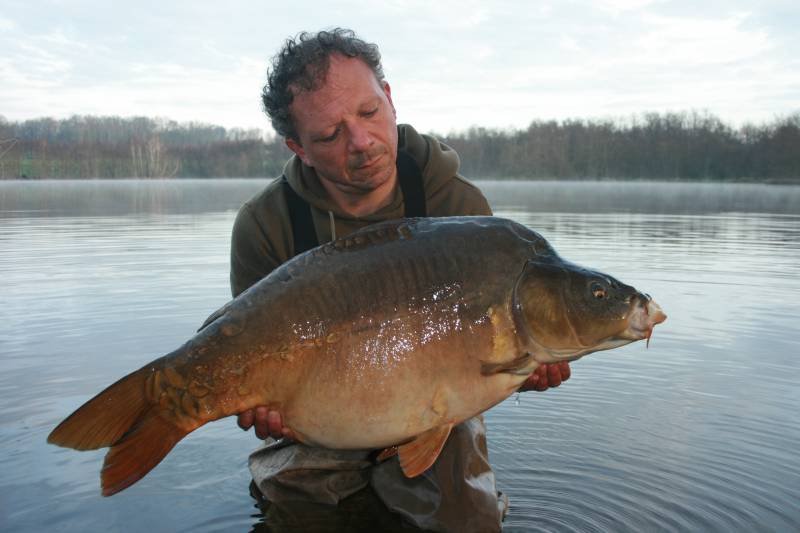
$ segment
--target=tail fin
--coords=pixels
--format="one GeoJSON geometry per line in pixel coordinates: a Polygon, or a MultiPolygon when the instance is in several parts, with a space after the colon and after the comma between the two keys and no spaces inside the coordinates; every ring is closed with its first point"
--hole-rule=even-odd
{"type": "Polygon", "coordinates": [[[149,402],[145,391],[149,377],[155,370],[155,366],[151,364],[117,381],[79,408],[55,428],[47,438],[49,443],[81,450],[89,450],[110,446],[101,475],[102,490],[103,496],[109,496],[126,488],[140,479],[160,462],[169,452],[188,432],[164,419],[158,413],[158,406],[149,402]]]}
{"type": "Polygon", "coordinates": [[[150,406],[145,394],[145,386],[148,376],[153,372],[149,366],[130,374],[108,387],[75,411],[52,431],[46,440],[50,443],[79,450],[90,450],[114,445],[136,422],[150,406]]]}
{"type": "Polygon", "coordinates": [[[147,412],[142,420],[138,421],[136,427],[112,447],[106,455],[101,475],[102,496],[110,496],[130,486],[140,479],[159,463],[169,452],[188,432],[166,421],[151,410],[147,412]]]}

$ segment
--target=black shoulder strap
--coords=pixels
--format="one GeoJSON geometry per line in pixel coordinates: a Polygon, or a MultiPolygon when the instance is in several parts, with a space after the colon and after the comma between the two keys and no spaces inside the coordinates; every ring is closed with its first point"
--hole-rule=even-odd
{"type": "Polygon", "coordinates": [[[297,255],[317,246],[319,243],[314,226],[310,205],[304,199],[299,196],[289,184],[285,175],[281,175],[281,182],[283,187],[289,213],[294,245],[294,254],[297,255]]]}
{"type": "Polygon", "coordinates": [[[404,197],[405,217],[427,217],[425,195],[421,171],[415,160],[408,154],[402,151],[398,151],[397,158],[398,180],[404,197]]]}

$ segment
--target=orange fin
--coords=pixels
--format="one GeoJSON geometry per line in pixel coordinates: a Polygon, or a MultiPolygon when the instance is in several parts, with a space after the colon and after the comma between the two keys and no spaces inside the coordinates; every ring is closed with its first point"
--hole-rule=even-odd
{"type": "Polygon", "coordinates": [[[384,449],[376,456],[375,461],[378,462],[382,462],[398,454],[398,446],[391,446],[384,449]]]}
{"type": "Polygon", "coordinates": [[[139,480],[160,462],[163,458],[189,431],[176,426],[158,415],[158,406],[150,403],[147,398],[148,379],[160,366],[161,360],[156,361],[124,377],[87,402],[58,425],[48,436],[49,443],[81,450],[88,450],[111,446],[110,450],[106,456],[101,476],[103,496],[108,496],[120,491],[139,480]]]}
{"type": "Polygon", "coordinates": [[[49,443],[80,450],[88,450],[111,446],[122,437],[150,406],[145,397],[145,383],[153,368],[149,365],[124,377],[98,394],[79,408],[57,426],[46,439],[49,443]]]}
{"type": "Polygon", "coordinates": [[[439,455],[454,424],[451,423],[433,428],[419,435],[413,440],[398,447],[400,465],[405,476],[409,478],[415,477],[421,474],[433,464],[439,455]]]}
{"type": "Polygon", "coordinates": [[[188,432],[163,419],[151,409],[130,433],[126,435],[110,449],[106,456],[101,474],[102,496],[110,496],[128,487],[140,479],[159,463],[169,452],[188,432]]]}
{"type": "Polygon", "coordinates": [[[534,362],[534,357],[532,353],[526,353],[512,360],[498,363],[481,362],[481,374],[487,376],[502,373],[507,373],[517,375],[529,375],[534,371],[530,367],[532,362],[534,362]]]}

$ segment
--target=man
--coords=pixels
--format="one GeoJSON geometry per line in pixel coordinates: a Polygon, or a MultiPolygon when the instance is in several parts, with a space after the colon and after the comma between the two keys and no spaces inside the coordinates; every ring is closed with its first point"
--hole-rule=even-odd
{"type": "MultiPolygon", "coordinates": [[[[231,286],[235,297],[288,259],[311,247],[379,221],[414,216],[491,215],[489,205],[478,189],[458,175],[459,157],[449,147],[404,125],[398,126],[389,84],[384,79],[377,47],[360,40],[349,30],[339,29],[303,35],[287,42],[273,62],[263,94],[263,103],[275,129],[295,155],[285,164],[284,175],[242,206],[234,224],[231,253],[231,286]]],[[[239,414],[239,425],[244,429],[254,426],[257,437],[285,438],[254,452],[250,459],[251,474],[259,492],[274,503],[301,501],[336,504],[365,490],[374,491],[380,501],[418,527],[435,530],[484,531],[499,530],[508,500],[498,496],[488,458],[483,420],[479,417],[462,423],[452,433],[435,465],[418,478],[405,479],[395,458],[377,463],[370,451],[337,451],[313,449],[291,442],[291,428],[283,428],[279,410],[264,406],[239,414]]],[[[569,366],[544,364],[523,386],[524,390],[554,387],[569,377],[569,366]]]]}

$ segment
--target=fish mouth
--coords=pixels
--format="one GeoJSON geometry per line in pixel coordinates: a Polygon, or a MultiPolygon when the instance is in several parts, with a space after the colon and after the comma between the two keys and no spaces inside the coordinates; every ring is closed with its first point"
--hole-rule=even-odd
{"type": "Polygon", "coordinates": [[[646,339],[648,347],[655,326],[665,321],[667,316],[656,302],[647,294],[639,293],[632,297],[632,307],[629,316],[628,328],[620,335],[621,338],[633,341],[646,339]]]}

